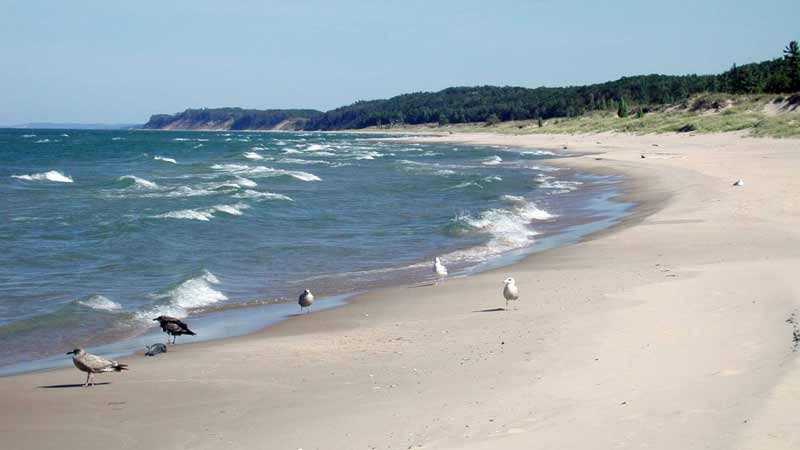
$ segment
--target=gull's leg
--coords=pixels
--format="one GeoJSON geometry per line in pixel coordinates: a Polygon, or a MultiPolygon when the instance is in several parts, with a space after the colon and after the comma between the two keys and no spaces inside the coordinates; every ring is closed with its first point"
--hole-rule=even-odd
{"type": "Polygon", "coordinates": [[[84,387],[88,387],[89,383],[89,379],[90,379],[91,372],[87,372],[87,377],[85,382],[83,386],[84,387]]]}

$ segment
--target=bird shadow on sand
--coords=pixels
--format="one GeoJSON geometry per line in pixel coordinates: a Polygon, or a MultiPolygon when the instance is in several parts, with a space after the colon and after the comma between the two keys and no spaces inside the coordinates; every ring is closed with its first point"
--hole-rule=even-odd
{"type": "MultiPolygon", "coordinates": [[[[54,385],[38,386],[38,388],[45,389],[51,389],[74,388],[78,388],[85,387],[80,383],[76,384],[66,384],[54,385]]],[[[94,386],[110,385],[112,382],[99,382],[94,384],[94,386]]]]}
{"type": "Polygon", "coordinates": [[[476,313],[482,313],[495,312],[506,311],[506,309],[504,308],[491,308],[493,309],[476,310],[471,312],[476,313]]]}

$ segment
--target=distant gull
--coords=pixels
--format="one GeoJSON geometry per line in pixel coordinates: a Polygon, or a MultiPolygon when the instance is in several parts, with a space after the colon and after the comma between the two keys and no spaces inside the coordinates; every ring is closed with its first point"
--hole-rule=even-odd
{"type": "Polygon", "coordinates": [[[504,285],[503,295],[506,301],[506,310],[508,310],[508,301],[515,301],[519,299],[519,290],[515,282],[514,278],[509,277],[503,281],[504,285]]]}
{"type": "Polygon", "coordinates": [[[744,186],[744,180],[742,179],[738,179],[732,184],[735,186],[744,186]]]}
{"type": "Polygon", "coordinates": [[[301,313],[303,310],[303,308],[310,308],[314,301],[314,296],[309,289],[305,289],[299,296],[298,303],[301,309],[301,313]]]}
{"type": "Polygon", "coordinates": [[[433,266],[433,270],[434,274],[438,277],[438,282],[442,282],[448,274],[447,268],[441,261],[439,257],[435,257],[433,266]]]}
{"type": "Polygon", "coordinates": [[[155,356],[161,353],[167,353],[167,346],[162,343],[156,343],[152,345],[144,347],[146,348],[145,356],[155,356]]]}
{"type": "Polygon", "coordinates": [[[115,361],[109,360],[86,352],[82,348],[78,348],[66,353],[73,356],[73,364],[80,370],[87,373],[86,383],[82,386],[86,387],[90,385],[94,387],[94,374],[98,373],[127,370],[127,364],[120,364],[115,361]]]}
{"type": "Polygon", "coordinates": [[[173,336],[173,344],[175,344],[176,337],[180,335],[195,335],[195,333],[189,329],[186,323],[176,318],[163,315],[153,319],[153,321],[158,321],[163,332],[168,334],[167,344],[169,344],[169,336],[173,336]]]}

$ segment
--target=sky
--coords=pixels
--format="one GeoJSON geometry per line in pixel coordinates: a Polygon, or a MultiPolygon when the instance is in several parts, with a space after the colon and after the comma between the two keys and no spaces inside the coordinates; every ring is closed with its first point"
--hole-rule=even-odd
{"type": "Polygon", "coordinates": [[[363,100],[466,85],[563,86],[601,82],[638,74],[719,73],[732,65],[776,58],[790,40],[800,40],[800,1],[794,0],[633,0],[583,1],[561,0],[353,1],[147,0],[127,1],[0,0],[0,124],[11,125],[31,122],[114,123],[145,123],[151,114],[179,112],[187,108],[234,106],[253,108],[311,108],[325,110],[363,100]]]}

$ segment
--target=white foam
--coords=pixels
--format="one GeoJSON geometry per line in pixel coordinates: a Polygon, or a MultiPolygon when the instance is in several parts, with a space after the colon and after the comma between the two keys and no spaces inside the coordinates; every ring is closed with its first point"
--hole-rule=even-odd
{"type": "Polygon", "coordinates": [[[21,136],[23,137],[21,138],[32,138],[38,136],[34,134],[26,134],[21,136]]]}
{"type": "Polygon", "coordinates": [[[243,215],[243,210],[250,208],[247,204],[239,203],[233,205],[216,205],[211,207],[216,211],[231,215],[238,216],[243,215]]]}
{"type": "Polygon", "coordinates": [[[309,151],[315,151],[322,150],[330,148],[330,146],[328,145],[312,144],[307,147],[308,152],[309,151]]]}
{"type": "Polygon", "coordinates": [[[242,155],[246,158],[254,160],[260,160],[264,159],[263,156],[259,155],[258,153],[252,152],[246,152],[242,155]]]}
{"type": "Polygon", "coordinates": [[[125,139],[122,137],[112,137],[112,140],[116,141],[125,139]]]}
{"type": "Polygon", "coordinates": [[[520,196],[512,196],[508,195],[500,198],[510,204],[510,208],[497,208],[484,211],[477,216],[467,215],[458,215],[455,220],[480,233],[486,233],[491,236],[490,241],[483,246],[452,253],[448,258],[456,260],[478,261],[511,250],[528,246],[534,242],[533,237],[538,234],[529,227],[533,220],[545,220],[555,216],[539,208],[533,203],[520,196]]]}
{"type": "Polygon", "coordinates": [[[308,160],[296,158],[282,158],[277,161],[278,163],[289,164],[312,165],[330,165],[331,163],[327,161],[315,160],[308,160]]]}
{"type": "Polygon", "coordinates": [[[167,162],[174,164],[177,164],[177,161],[175,159],[167,157],[160,156],[156,155],[158,156],[154,156],[154,160],[162,161],[167,162]]]}
{"type": "Polygon", "coordinates": [[[65,183],[74,183],[72,178],[54,170],[52,170],[47,172],[30,174],[26,175],[13,175],[10,177],[29,181],[45,181],[65,183]]]}
{"type": "Polygon", "coordinates": [[[211,168],[215,170],[219,170],[238,175],[259,176],[277,176],[286,175],[304,181],[321,181],[321,178],[313,174],[307,172],[276,169],[264,166],[251,166],[235,164],[214,164],[211,168]]]}
{"type": "Polygon", "coordinates": [[[101,295],[93,295],[85,300],[79,300],[78,303],[82,305],[96,310],[109,311],[117,311],[122,309],[121,305],[101,295]]]}
{"type": "Polygon", "coordinates": [[[185,309],[206,306],[220,301],[227,300],[227,297],[222,293],[212,288],[212,286],[221,283],[214,274],[208,271],[204,271],[203,275],[187,280],[165,294],[169,297],[171,304],[185,309]]]}
{"type": "Polygon", "coordinates": [[[187,138],[182,138],[178,137],[180,138],[173,138],[173,141],[191,141],[191,139],[187,138]]]}
{"type": "Polygon", "coordinates": [[[134,186],[138,189],[157,189],[158,185],[154,182],[138,177],[131,175],[126,175],[119,178],[120,181],[131,180],[134,186]]]}
{"type": "Polygon", "coordinates": [[[574,181],[558,180],[551,176],[541,175],[536,180],[540,182],[539,187],[543,189],[553,189],[557,193],[562,193],[574,191],[583,183],[579,181],[574,181]]]}
{"type": "Polygon", "coordinates": [[[282,152],[285,154],[298,154],[302,153],[301,151],[294,149],[284,149],[282,152]]]}
{"type": "Polygon", "coordinates": [[[487,159],[482,162],[483,165],[497,165],[501,163],[503,161],[501,157],[495,155],[487,159]]]}
{"type": "Polygon", "coordinates": [[[50,139],[41,139],[34,142],[38,144],[41,143],[47,143],[51,142],[50,139]]]}
{"type": "Polygon", "coordinates": [[[188,220],[209,221],[214,217],[212,213],[206,210],[198,210],[189,209],[183,210],[173,211],[158,215],[152,217],[157,218],[184,219],[188,220]]]}
{"type": "Polygon", "coordinates": [[[241,187],[248,188],[252,188],[257,187],[257,183],[254,181],[244,177],[236,176],[235,180],[234,181],[235,184],[241,187]]]}
{"type": "Polygon", "coordinates": [[[550,151],[542,150],[537,150],[533,151],[526,151],[520,152],[521,155],[536,156],[554,156],[557,154],[555,153],[550,151]]]}
{"type": "Polygon", "coordinates": [[[293,199],[285,195],[268,192],[262,192],[251,190],[245,190],[245,191],[232,195],[236,198],[262,200],[278,200],[293,201],[293,199]]]}
{"type": "Polygon", "coordinates": [[[214,274],[205,270],[202,275],[186,280],[163,294],[153,295],[156,299],[166,301],[166,304],[157,305],[146,311],[141,311],[135,315],[138,320],[152,324],[152,318],[161,315],[167,315],[178,318],[185,318],[191,309],[198,308],[227,300],[227,296],[212,287],[220,282],[214,274]]]}

